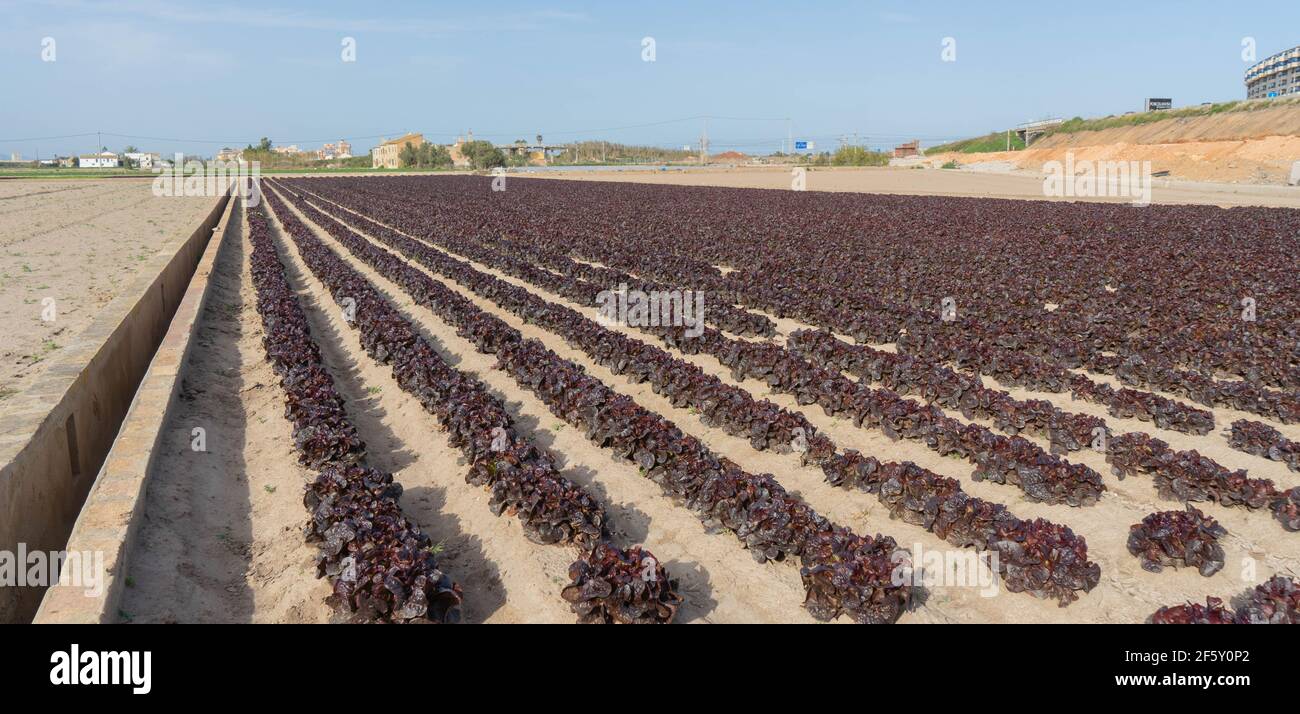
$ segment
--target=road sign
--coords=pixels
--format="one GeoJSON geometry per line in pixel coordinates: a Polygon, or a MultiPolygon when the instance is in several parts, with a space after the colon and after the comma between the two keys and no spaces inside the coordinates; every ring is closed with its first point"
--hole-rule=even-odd
{"type": "Polygon", "coordinates": [[[796,140],[794,143],[794,148],[796,152],[810,152],[814,151],[815,143],[811,141],[803,140],[796,140]]]}

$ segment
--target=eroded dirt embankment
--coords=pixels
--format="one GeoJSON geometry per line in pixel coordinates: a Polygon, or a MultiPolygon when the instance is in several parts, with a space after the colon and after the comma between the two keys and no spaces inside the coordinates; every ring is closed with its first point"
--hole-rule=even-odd
{"type": "Polygon", "coordinates": [[[1168,119],[1154,123],[1092,131],[1058,133],[1042,138],[1025,151],[949,155],[961,164],[991,161],[1010,161],[1023,170],[1040,171],[1046,161],[1064,161],[1066,153],[1072,153],[1075,160],[1102,160],[1151,161],[1153,171],[1169,171],[1172,178],[1203,181],[1225,181],[1247,183],[1283,184],[1287,182],[1294,162],[1300,160],[1300,104],[1289,103],[1268,108],[1225,112],[1211,115],[1168,119]]]}

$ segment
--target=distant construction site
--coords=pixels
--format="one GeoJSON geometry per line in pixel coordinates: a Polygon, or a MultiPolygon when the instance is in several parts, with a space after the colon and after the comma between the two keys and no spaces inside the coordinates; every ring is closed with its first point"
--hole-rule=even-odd
{"type": "Polygon", "coordinates": [[[1133,114],[1094,120],[1025,124],[1012,137],[1028,144],[1023,150],[1001,151],[964,151],[956,145],[927,150],[926,157],[933,162],[953,161],[962,166],[995,170],[1000,163],[1005,170],[1038,172],[1046,162],[1063,160],[1068,152],[1077,160],[1151,161],[1152,171],[1180,180],[1260,184],[1287,184],[1292,180],[1293,164],[1300,156],[1300,102],[1289,100],[1232,102],[1184,111],[1133,114]]]}

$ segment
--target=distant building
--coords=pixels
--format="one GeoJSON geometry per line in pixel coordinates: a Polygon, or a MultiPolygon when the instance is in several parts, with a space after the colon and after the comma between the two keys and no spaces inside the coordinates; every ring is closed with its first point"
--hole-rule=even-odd
{"type": "Polygon", "coordinates": [[[344,159],[352,157],[351,148],[350,144],[344,140],[340,140],[337,144],[333,143],[327,143],[323,145],[321,149],[316,152],[318,158],[327,160],[334,159],[344,159]]]}
{"type": "Polygon", "coordinates": [[[1270,98],[1300,94],[1300,45],[1268,57],[1252,66],[1246,71],[1245,78],[1248,99],[1270,98]]]}
{"type": "Polygon", "coordinates": [[[242,157],[242,151],[225,147],[223,147],[216,155],[216,161],[226,162],[239,161],[242,157]]]}
{"type": "Polygon", "coordinates": [[[474,141],[472,130],[467,132],[467,138],[458,136],[454,144],[448,148],[449,154],[454,166],[459,167],[467,167],[471,165],[470,159],[463,152],[463,144],[474,141]]]}
{"type": "Polygon", "coordinates": [[[461,137],[457,137],[456,142],[448,148],[449,155],[455,167],[464,167],[469,166],[471,162],[465,155],[463,151],[463,145],[466,141],[461,137]]]}
{"type": "Polygon", "coordinates": [[[150,170],[160,165],[161,157],[159,154],[150,152],[132,152],[124,154],[124,157],[134,162],[139,169],[150,170]]]}
{"type": "MultiPolygon", "coordinates": [[[[497,149],[513,157],[526,157],[528,164],[536,166],[544,166],[548,164],[552,151],[559,151],[561,147],[545,145],[542,141],[542,136],[538,134],[536,143],[531,144],[521,139],[509,145],[498,145],[497,149]]],[[[455,152],[463,158],[463,150],[459,149],[455,152]]],[[[453,164],[457,163],[453,154],[453,164]]]]}
{"type": "Polygon", "coordinates": [[[23,160],[20,152],[12,152],[10,161],[15,162],[20,162],[23,160]]]}
{"type": "Polygon", "coordinates": [[[893,158],[906,158],[920,155],[919,144],[919,140],[915,140],[896,146],[893,150],[893,158]]]}
{"type": "Polygon", "coordinates": [[[303,153],[297,145],[291,145],[287,146],[273,146],[271,150],[273,153],[284,154],[294,154],[303,153]]]}
{"type": "Polygon", "coordinates": [[[121,164],[118,156],[112,152],[102,152],[102,153],[82,155],[78,157],[78,165],[82,168],[118,168],[121,164]]]}
{"type": "Polygon", "coordinates": [[[57,157],[58,166],[66,168],[71,168],[76,166],[77,161],[76,157],[57,157]]]}
{"type": "Polygon", "coordinates": [[[400,163],[399,155],[404,146],[409,143],[415,148],[427,143],[422,134],[418,133],[408,133],[396,139],[385,141],[371,150],[372,162],[372,168],[400,168],[400,163]]]}

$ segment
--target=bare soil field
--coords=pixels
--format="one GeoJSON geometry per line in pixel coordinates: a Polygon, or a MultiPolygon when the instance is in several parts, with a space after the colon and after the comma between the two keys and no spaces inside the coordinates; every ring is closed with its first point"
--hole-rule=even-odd
{"type": "Polygon", "coordinates": [[[7,306],[0,318],[0,401],[30,385],[52,361],[60,347],[86,328],[98,310],[119,295],[150,256],[174,249],[192,233],[216,203],[216,198],[154,197],[149,180],[0,180],[0,304],[7,306]],[[54,320],[45,319],[52,305],[54,320]]]}
{"type": "MultiPolygon", "coordinates": [[[[816,168],[808,170],[806,188],[810,191],[847,192],[1026,199],[1125,202],[1124,198],[1089,198],[1063,199],[1044,196],[1041,168],[1044,161],[1063,157],[1063,149],[1026,162],[1034,169],[1009,173],[962,170],[891,168],[816,168]]],[[[647,183],[651,184],[742,188],[791,189],[791,169],[782,167],[737,167],[715,169],[623,171],[558,171],[520,175],[525,178],[647,183]]],[[[1152,203],[1234,206],[1300,207],[1300,188],[1281,186],[1260,186],[1158,179],[1152,185],[1152,203]]],[[[1016,160],[1031,152],[1012,152],[1008,154],[972,154],[952,155],[963,163],[1016,160]]],[[[1111,158],[1138,159],[1142,156],[1121,151],[1097,149],[1077,152],[1077,158],[1111,158]]]]}

